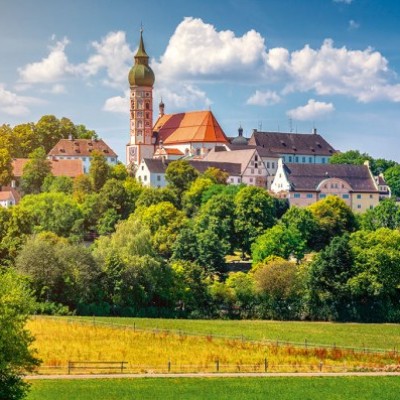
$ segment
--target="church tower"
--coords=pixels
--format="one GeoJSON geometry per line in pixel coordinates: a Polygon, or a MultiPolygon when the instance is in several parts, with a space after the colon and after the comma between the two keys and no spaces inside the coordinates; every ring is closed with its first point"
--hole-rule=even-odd
{"type": "Polygon", "coordinates": [[[152,92],[155,79],[154,73],[148,64],[149,57],[146,52],[143,41],[143,29],[140,30],[140,41],[138,51],[134,57],[135,63],[131,69],[128,77],[130,88],[130,140],[126,148],[126,161],[127,165],[138,165],[143,158],[152,158],[154,153],[154,142],[152,129],[153,127],[153,96],[152,92]]]}

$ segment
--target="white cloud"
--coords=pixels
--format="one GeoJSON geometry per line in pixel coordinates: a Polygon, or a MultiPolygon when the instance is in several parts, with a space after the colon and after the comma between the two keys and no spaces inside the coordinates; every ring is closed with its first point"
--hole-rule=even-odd
{"type": "Polygon", "coordinates": [[[236,37],[233,31],[217,31],[213,25],[204,23],[200,18],[186,17],[177,27],[169,42],[167,47],[159,62],[152,63],[157,75],[162,80],[185,79],[200,80],[205,79],[219,80],[232,79],[233,75],[252,78],[251,72],[258,69],[261,73],[265,54],[265,47],[264,40],[260,34],[252,29],[240,37],[236,37]]]}
{"type": "Polygon", "coordinates": [[[349,22],[348,29],[350,30],[354,30],[359,28],[360,26],[360,24],[354,20],[350,20],[349,22]]]}
{"type": "Polygon", "coordinates": [[[30,63],[23,67],[18,69],[21,82],[30,84],[35,83],[51,83],[61,81],[67,76],[75,73],[75,67],[69,63],[67,56],[65,53],[65,49],[69,42],[68,38],[64,38],[63,40],[57,41],[55,45],[50,47],[50,52],[48,56],[44,58],[39,62],[30,63]]]}
{"type": "Polygon", "coordinates": [[[247,99],[246,104],[264,106],[276,104],[280,102],[281,100],[280,96],[275,92],[273,91],[268,91],[264,92],[257,90],[256,91],[251,97],[247,99]]]}
{"type": "Polygon", "coordinates": [[[13,116],[21,116],[29,114],[30,111],[28,106],[42,103],[40,99],[35,98],[26,96],[21,96],[7,90],[5,88],[3,84],[0,84],[0,111],[13,116]]]}
{"type": "Polygon", "coordinates": [[[315,99],[310,99],[306,105],[288,111],[287,114],[290,118],[303,121],[309,120],[313,120],[321,118],[333,112],[335,109],[332,103],[319,102],[314,100],[315,99]]]}
{"type": "Polygon", "coordinates": [[[104,105],[103,108],[104,111],[121,113],[124,114],[129,114],[129,90],[124,92],[124,96],[118,96],[112,97],[106,100],[104,105]]]}
{"type": "Polygon", "coordinates": [[[349,50],[345,47],[335,48],[332,40],[326,39],[320,49],[314,50],[307,45],[302,49],[291,53],[281,65],[281,69],[285,71],[291,81],[284,89],[284,93],[298,91],[314,91],[320,95],[329,95],[336,94],[354,97],[360,101],[365,102],[377,99],[384,93],[387,100],[398,102],[396,85],[390,85],[389,78],[392,73],[389,69],[387,59],[378,52],[368,48],[364,50],[349,50]],[[371,93],[370,87],[374,87],[375,95],[371,93]]]}
{"type": "Polygon", "coordinates": [[[95,53],[84,63],[79,65],[78,68],[79,72],[86,76],[94,76],[104,69],[106,71],[107,77],[104,83],[113,87],[126,87],[127,78],[129,70],[133,64],[133,54],[126,40],[125,31],[109,32],[99,43],[95,41],[91,43],[92,47],[95,49],[95,53]]]}

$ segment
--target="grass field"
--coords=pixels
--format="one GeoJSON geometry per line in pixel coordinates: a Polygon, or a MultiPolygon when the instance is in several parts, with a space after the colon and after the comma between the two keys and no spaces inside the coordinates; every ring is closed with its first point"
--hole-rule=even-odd
{"type": "MultiPolygon", "coordinates": [[[[124,361],[129,362],[127,372],[168,372],[168,367],[173,372],[214,372],[218,369],[222,372],[263,372],[265,368],[265,360],[268,359],[268,372],[280,371],[317,371],[321,361],[325,371],[334,371],[387,368],[400,363],[400,354],[383,354],[355,353],[338,349],[310,348],[271,344],[207,336],[180,335],[162,331],[137,331],[119,326],[106,326],[101,324],[83,323],[75,320],[42,318],[38,317],[28,322],[28,327],[36,338],[33,346],[38,349],[38,355],[43,361],[42,373],[66,373],[67,361],[124,361]]],[[[89,371],[75,370],[71,372],[88,372],[89,371]]],[[[214,321],[209,321],[211,327],[214,321]]],[[[100,372],[91,369],[90,372],[100,372]]]]}
{"type": "Polygon", "coordinates": [[[208,399],[228,400],[259,399],[292,400],[300,399],[305,400],[315,399],[334,400],[344,399],[353,400],[398,400],[400,391],[400,377],[325,377],[323,378],[215,378],[193,379],[186,378],[150,379],[126,379],[55,381],[32,381],[32,390],[27,400],[68,400],[72,399],[87,400],[145,400],[208,399]]]}
{"type": "MultiPolygon", "coordinates": [[[[382,349],[391,349],[395,347],[400,350],[400,324],[368,324],[313,322],[252,321],[246,320],[229,321],[217,320],[188,320],[166,319],[96,317],[95,321],[133,326],[144,329],[166,329],[206,335],[234,336],[239,337],[243,335],[246,339],[259,340],[276,340],[303,343],[307,340],[310,344],[331,345],[363,348],[382,349]]],[[[84,319],[93,320],[93,318],[83,317],[74,317],[84,319]]]]}

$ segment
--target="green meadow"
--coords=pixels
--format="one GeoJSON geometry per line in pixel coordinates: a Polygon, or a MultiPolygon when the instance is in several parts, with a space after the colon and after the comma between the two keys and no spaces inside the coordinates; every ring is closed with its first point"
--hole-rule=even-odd
{"type": "Polygon", "coordinates": [[[400,349],[400,324],[371,324],[316,322],[284,321],[238,320],[190,320],[168,319],[98,317],[94,318],[82,317],[74,317],[74,320],[80,319],[97,323],[129,326],[138,329],[165,329],[184,332],[189,334],[210,335],[230,337],[243,337],[252,340],[274,340],[304,343],[322,345],[333,345],[345,347],[381,349],[400,349]]]}
{"type": "Polygon", "coordinates": [[[76,380],[52,380],[32,381],[32,388],[27,400],[69,400],[73,399],[86,400],[129,400],[138,399],[142,400],[211,399],[225,400],[261,399],[288,400],[299,399],[304,400],[313,399],[336,400],[398,400],[400,391],[400,377],[344,377],[302,378],[294,377],[292,378],[178,378],[110,379],[76,380]]]}

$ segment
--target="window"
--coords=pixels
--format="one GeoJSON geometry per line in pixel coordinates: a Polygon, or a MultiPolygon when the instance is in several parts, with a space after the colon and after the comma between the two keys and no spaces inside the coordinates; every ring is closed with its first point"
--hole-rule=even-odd
{"type": "Polygon", "coordinates": [[[230,182],[234,183],[232,182],[234,182],[234,178],[230,178],[230,182]]]}
{"type": "Polygon", "coordinates": [[[371,194],[369,196],[371,200],[373,197],[373,195],[371,194]]]}
{"type": "Polygon", "coordinates": [[[255,156],[255,160],[257,163],[258,159],[258,156],[256,154],[255,156]]]}
{"type": "Polygon", "coordinates": [[[326,163],[326,159],[323,157],[321,160],[324,165],[326,163]]]}
{"type": "Polygon", "coordinates": [[[251,178],[248,180],[252,183],[253,182],[253,178],[251,178]]]}
{"type": "Polygon", "coordinates": [[[349,194],[343,194],[342,197],[344,199],[349,199],[349,194]]]}
{"type": "Polygon", "coordinates": [[[143,181],[147,181],[147,175],[144,175],[143,179],[145,180],[143,181]]]}
{"type": "Polygon", "coordinates": [[[161,181],[161,176],[159,175],[157,175],[157,181],[161,181]]]}
{"type": "Polygon", "coordinates": [[[295,158],[296,163],[300,162],[299,161],[299,157],[297,155],[295,158]]]}
{"type": "Polygon", "coordinates": [[[272,162],[272,169],[275,169],[275,162],[272,162]]]}
{"type": "Polygon", "coordinates": [[[237,182],[240,183],[241,182],[241,178],[239,178],[241,177],[237,178],[237,182]]]}
{"type": "Polygon", "coordinates": [[[254,166],[256,167],[254,168],[258,168],[258,163],[256,162],[254,166]]]}
{"type": "Polygon", "coordinates": [[[326,197],[326,194],[322,194],[324,193],[320,194],[319,198],[322,199],[326,197]]]}
{"type": "Polygon", "coordinates": [[[261,174],[262,172],[262,170],[260,169],[258,169],[258,174],[261,174]]]}
{"type": "Polygon", "coordinates": [[[254,169],[252,167],[251,172],[251,174],[254,174],[254,169]]]}
{"type": "Polygon", "coordinates": [[[269,170],[270,166],[270,162],[267,162],[267,167],[269,170]]]}
{"type": "Polygon", "coordinates": [[[309,163],[312,163],[313,162],[312,157],[309,157],[309,163]]]}
{"type": "Polygon", "coordinates": [[[300,198],[300,193],[294,193],[293,197],[296,198],[300,198]]]}
{"type": "Polygon", "coordinates": [[[284,155],[282,158],[283,162],[287,161],[286,160],[284,155]]]}
{"type": "Polygon", "coordinates": [[[309,198],[313,198],[313,194],[311,193],[307,193],[306,197],[309,198]]]}
{"type": "Polygon", "coordinates": [[[289,156],[289,162],[292,162],[292,156],[289,156]]]}
{"type": "Polygon", "coordinates": [[[358,209],[361,209],[361,205],[359,203],[357,206],[358,209]]]}
{"type": "Polygon", "coordinates": [[[142,164],[141,170],[143,171],[144,170],[144,166],[142,164]]]}
{"type": "Polygon", "coordinates": [[[361,194],[357,194],[357,199],[361,199],[362,198],[361,194]]]}
{"type": "Polygon", "coordinates": [[[306,161],[306,157],[302,157],[302,162],[305,163],[306,161]]]}
{"type": "Polygon", "coordinates": [[[368,208],[373,209],[374,208],[373,205],[369,205],[371,206],[368,208]]]}

